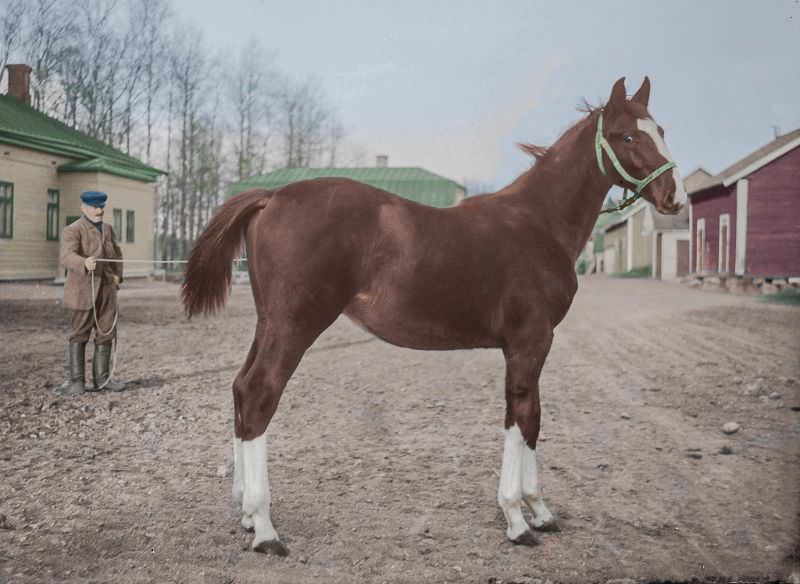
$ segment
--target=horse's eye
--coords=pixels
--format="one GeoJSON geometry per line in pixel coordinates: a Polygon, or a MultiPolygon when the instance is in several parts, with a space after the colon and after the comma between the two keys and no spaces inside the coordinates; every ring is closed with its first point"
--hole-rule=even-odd
{"type": "Polygon", "coordinates": [[[634,140],[634,138],[633,137],[629,135],[625,135],[623,138],[624,142],[629,143],[633,142],[634,140]]]}

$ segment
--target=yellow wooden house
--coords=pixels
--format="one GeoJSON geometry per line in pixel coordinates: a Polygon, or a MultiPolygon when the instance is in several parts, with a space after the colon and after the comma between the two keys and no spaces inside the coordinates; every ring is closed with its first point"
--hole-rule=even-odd
{"type": "Polygon", "coordinates": [[[149,274],[153,265],[140,260],[152,261],[154,251],[153,218],[155,199],[154,181],[163,173],[30,107],[28,83],[30,68],[25,65],[9,65],[9,94],[0,95],[0,280],[59,279],[65,273],[59,265],[59,239],[63,227],[80,217],[80,193],[90,190],[106,192],[109,196],[104,221],[113,225],[126,260],[139,260],[125,265],[125,277],[149,274]]]}

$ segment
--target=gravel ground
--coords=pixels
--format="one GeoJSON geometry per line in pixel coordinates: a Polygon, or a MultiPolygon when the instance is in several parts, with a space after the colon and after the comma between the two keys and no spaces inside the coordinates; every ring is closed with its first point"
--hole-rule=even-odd
{"type": "Polygon", "coordinates": [[[503,516],[495,502],[503,442],[503,361],[499,350],[424,352],[395,348],[372,337],[342,317],[316,341],[289,384],[268,434],[274,522],[292,553],[285,559],[248,552],[249,536],[240,529],[230,501],[232,410],[230,384],[248,349],[255,323],[249,288],[236,285],[226,311],[213,319],[184,319],[175,284],[134,282],[122,289],[118,377],[129,382],[129,391],[60,399],[49,390],[66,376],[66,315],[56,286],[2,284],[0,293],[0,582],[409,582],[513,582],[710,579],[798,579],[800,501],[800,309],[648,281],[584,278],[570,314],[559,327],[542,378],[543,430],[538,450],[546,499],[562,530],[541,536],[537,548],[516,547],[505,541],[503,516]],[[734,434],[722,432],[728,421],[739,426],[734,434]]]}

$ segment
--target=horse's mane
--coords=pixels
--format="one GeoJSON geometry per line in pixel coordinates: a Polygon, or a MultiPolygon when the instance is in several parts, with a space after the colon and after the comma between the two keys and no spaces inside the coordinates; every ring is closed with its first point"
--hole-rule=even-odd
{"type": "Polygon", "coordinates": [[[553,155],[552,149],[559,144],[569,140],[580,125],[595,112],[604,108],[606,104],[592,105],[584,96],[579,103],[575,110],[586,114],[568,125],[551,146],[547,147],[525,142],[517,143],[518,148],[532,157],[533,161],[530,168],[504,187],[493,193],[484,193],[466,197],[461,204],[473,204],[493,199],[497,196],[517,191],[531,179],[533,170],[543,161],[553,155]]]}
{"type": "MultiPolygon", "coordinates": [[[[603,105],[596,106],[589,103],[584,96],[575,110],[587,115],[571,123],[561,134],[554,144],[566,137],[571,131],[579,125],[590,115],[604,107],[603,105]]],[[[516,144],[522,151],[534,158],[534,162],[541,160],[546,156],[550,149],[550,147],[535,145],[531,143],[523,143],[521,142],[516,144]]]]}

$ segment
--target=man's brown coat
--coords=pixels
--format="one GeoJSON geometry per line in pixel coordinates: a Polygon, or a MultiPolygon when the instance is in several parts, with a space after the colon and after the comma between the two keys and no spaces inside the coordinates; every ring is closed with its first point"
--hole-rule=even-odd
{"type": "MultiPolygon", "coordinates": [[[[110,259],[122,259],[122,253],[111,225],[104,223],[102,237],[98,229],[83,215],[81,218],[64,228],[61,239],[60,262],[68,270],[64,291],[64,304],[66,308],[76,310],[92,310],[92,299],[90,274],[86,269],[84,263],[85,258],[90,257],[110,259]]],[[[123,271],[122,263],[97,262],[95,274],[95,296],[101,285],[110,285],[115,292],[116,290],[113,280],[114,275],[119,276],[121,283],[123,271]]]]}

